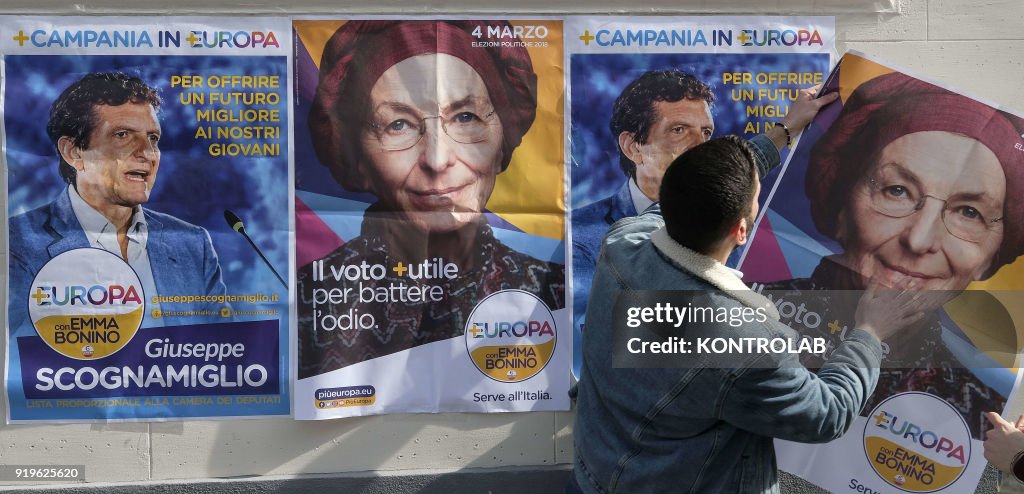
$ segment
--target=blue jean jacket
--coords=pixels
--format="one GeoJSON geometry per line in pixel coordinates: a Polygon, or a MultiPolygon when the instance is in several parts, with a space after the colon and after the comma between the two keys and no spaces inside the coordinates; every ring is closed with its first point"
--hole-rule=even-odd
{"type": "MultiPolygon", "coordinates": [[[[776,465],[772,437],[801,442],[826,442],[842,435],[855,419],[877,382],[881,350],[878,340],[859,328],[840,344],[817,375],[799,365],[796,354],[744,354],[736,368],[612,368],[613,308],[618,293],[635,290],[711,290],[740,286],[740,292],[710,292],[712,304],[719,307],[748,307],[761,296],[744,289],[737,276],[720,264],[672,241],[664,230],[660,209],[655,205],[640,216],[619,220],[608,233],[597,266],[587,312],[587,334],[583,342],[583,378],[579,383],[575,430],[575,478],[584,493],[641,492],[733,493],[778,492],[776,465]]],[[[777,322],[777,312],[775,318],[734,328],[724,324],[712,329],[722,336],[798,338],[793,330],[777,322]]]]}

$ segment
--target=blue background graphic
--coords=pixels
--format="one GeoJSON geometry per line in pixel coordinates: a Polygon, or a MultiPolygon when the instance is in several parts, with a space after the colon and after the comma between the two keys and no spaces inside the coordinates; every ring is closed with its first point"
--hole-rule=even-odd
{"type": "MultiPolygon", "coordinates": [[[[247,231],[282,276],[287,272],[288,239],[287,138],[287,66],[285,57],[81,56],[7,56],[5,60],[5,101],[4,108],[8,166],[8,216],[13,216],[51,202],[66,186],[58,173],[58,153],[46,134],[50,105],[66,87],[90,72],[122,71],[137,76],[158,89],[163,100],[160,112],[162,130],[160,167],[150,201],[143,207],[172,215],[207,229],[219,256],[228,292],[283,291],[282,287],[243,238],[229,228],[223,216],[224,209],[231,209],[245,221],[247,231]],[[280,95],[278,105],[261,107],[278,109],[281,116],[281,139],[266,141],[280,143],[281,155],[272,157],[212,157],[207,152],[208,143],[227,141],[195,139],[197,106],[180,104],[181,87],[171,88],[170,75],[208,75],[278,75],[281,87],[272,90],[280,95]]],[[[244,105],[219,105],[215,107],[239,110],[244,105]]]]}
{"type": "MultiPolygon", "coordinates": [[[[749,138],[757,134],[743,134],[747,120],[745,107],[759,103],[748,101],[732,101],[730,89],[745,88],[800,88],[808,86],[779,84],[764,85],[750,84],[738,85],[722,83],[723,74],[734,72],[791,72],[795,73],[818,72],[825,75],[829,68],[829,54],[575,54],[570,59],[571,121],[571,181],[572,208],[576,209],[613,194],[623,182],[625,176],[619,167],[617,136],[612,136],[609,125],[615,100],[627,85],[647,71],[675,69],[692,74],[711,87],[715,95],[715,102],[711,109],[715,125],[714,137],[734,134],[749,138]]],[[[782,119],[749,117],[751,121],[769,122],[782,119]]],[[[764,101],[760,104],[785,104],[789,101],[764,101]]]]}
{"type": "MultiPolygon", "coordinates": [[[[288,390],[288,292],[242,236],[230,229],[224,218],[224,209],[230,209],[243,219],[247,232],[282,277],[289,279],[288,253],[290,236],[288,169],[288,88],[287,57],[211,56],[32,56],[5,56],[4,93],[4,121],[8,185],[8,217],[48,204],[67,187],[59,175],[57,151],[45,132],[51,104],[65,88],[89,73],[119,71],[137,76],[158,89],[163,101],[159,115],[162,130],[160,167],[147,209],[166,213],[207,229],[217,252],[228,294],[254,294],[277,295],[277,301],[257,303],[231,302],[233,311],[276,311],[273,336],[269,340],[263,332],[256,341],[277,355],[272,377],[280,387],[277,402],[206,407],[175,406],[159,407],[25,409],[18,344],[9,346],[8,394],[11,420],[36,420],[174,417],[200,417],[224,415],[277,415],[290,413],[288,390]],[[185,89],[171,86],[172,75],[227,76],[278,76],[277,88],[207,87],[185,89]],[[225,109],[237,112],[246,108],[276,109],[281,119],[274,123],[197,122],[197,109],[225,109]],[[280,137],[260,140],[195,138],[199,125],[217,127],[244,125],[280,127],[280,137]],[[263,143],[280,144],[278,156],[210,156],[208,149],[211,143],[263,143]],[[269,105],[209,104],[209,92],[276,93],[277,102],[269,105]],[[191,99],[182,93],[204,93],[205,104],[185,104],[191,99]]],[[[255,330],[268,315],[232,315],[225,323],[246,323],[255,330]]],[[[236,324],[191,327],[223,332],[236,324]]],[[[146,322],[135,338],[147,340],[146,322]]],[[[12,294],[10,299],[20,303],[22,295],[12,294]]]]}

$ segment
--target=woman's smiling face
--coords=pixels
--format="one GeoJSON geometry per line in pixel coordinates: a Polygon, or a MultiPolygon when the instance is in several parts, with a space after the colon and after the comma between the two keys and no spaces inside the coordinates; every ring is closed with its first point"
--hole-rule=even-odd
{"type": "Polygon", "coordinates": [[[454,231],[477,221],[494,188],[496,176],[501,170],[503,129],[483,80],[471,66],[459,58],[444,54],[430,54],[411,57],[387,69],[375,83],[369,94],[371,113],[360,140],[363,149],[364,169],[370,176],[367,182],[385,210],[397,212],[408,225],[428,234],[454,231]]]}
{"type": "Polygon", "coordinates": [[[845,250],[843,256],[844,264],[859,272],[864,287],[871,281],[888,286],[904,286],[911,283],[919,290],[962,290],[971,282],[982,278],[987,272],[1002,241],[1006,181],[1000,162],[990,149],[975,139],[945,131],[927,131],[903,135],[885,146],[867,173],[855,187],[847,207],[841,212],[839,239],[845,250]]]}

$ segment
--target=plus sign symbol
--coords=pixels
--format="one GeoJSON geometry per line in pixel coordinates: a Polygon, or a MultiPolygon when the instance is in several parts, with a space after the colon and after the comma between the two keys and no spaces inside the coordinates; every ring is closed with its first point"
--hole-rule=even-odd
{"type": "Polygon", "coordinates": [[[42,287],[37,287],[36,290],[30,297],[36,301],[36,305],[48,305],[50,297],[48,293],[44,292],[42,287]]]}
{"type": "Polygon", "coordinates": [[[25,35],[23,31],[19,30],[19,31],[18,35],[13,37],[12,39],[16,41],[17,41],[19,46],[24,46],[24,42],[30,39],[29,38],[29,37],[25,35]]]}

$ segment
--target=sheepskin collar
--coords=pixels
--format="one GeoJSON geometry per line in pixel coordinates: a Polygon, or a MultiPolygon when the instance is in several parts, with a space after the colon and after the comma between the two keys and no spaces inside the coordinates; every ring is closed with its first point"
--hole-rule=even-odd
{"type": "Polygon", "coordinates": [[[749,289],[735,273],[717,260],[689,249],[683,246],[670,237],[666,229],[662,227],[653,233],[651,237],[652,242],[656,249],[683,268],[721,290],[727,295],[748,307],[755,308],[765,307],[768,315],[775,320],[779,320],[779,315],[774,304],[765,297],[749,289]]]}

